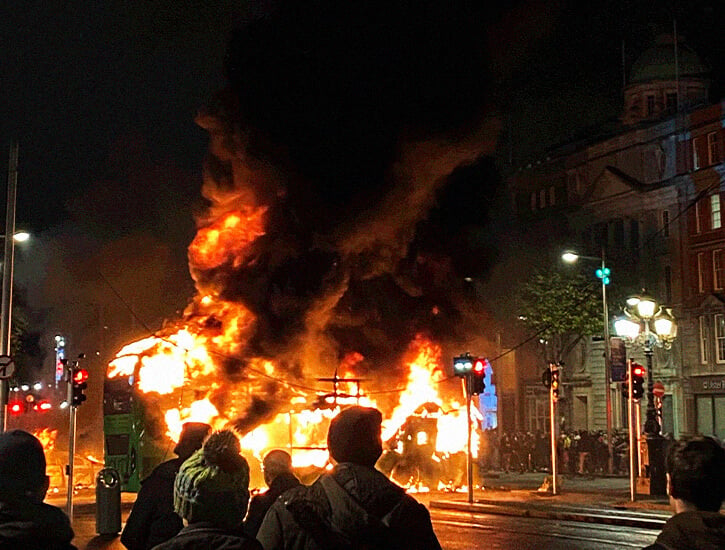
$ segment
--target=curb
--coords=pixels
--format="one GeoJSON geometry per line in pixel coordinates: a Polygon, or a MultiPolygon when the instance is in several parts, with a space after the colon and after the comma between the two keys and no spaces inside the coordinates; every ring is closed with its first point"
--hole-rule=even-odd
{"type": "Polygon", "coordinates": [[[473,513],[481,513],[545,519],[555,519],[560,520],[634,527],[660,530],[664,525],[667,519],[655,517],[648,517],[641,515],[629,515],[625,516],[611,513],[606,510],[599,512],[592,511],[584,512],[569,511],[569,510],[512,505],[505,505],[477,502],[470,504],[466,502],[446,501],[431,501],[429,505],[431,509],[450,510],[473,513]]]}

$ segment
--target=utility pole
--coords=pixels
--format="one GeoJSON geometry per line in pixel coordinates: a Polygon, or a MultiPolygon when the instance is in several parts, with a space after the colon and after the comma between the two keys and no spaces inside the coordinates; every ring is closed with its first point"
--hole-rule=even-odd
{"type": "MultiPolygon", "coordinates": [[[[14,142],[11,146],[9,155],[6,215],[6,223],[4,245],[4,263],[2,271],[2,296],[0,322],[0,355],[10,356],[11,328],[12,296],[14,251],[15,215],[18,168],[18,143],[14,142]]],[[[8,380],[0,378],[0,433],[5,432],[7,425],[7,408],[9,387],[8,380]]]]}

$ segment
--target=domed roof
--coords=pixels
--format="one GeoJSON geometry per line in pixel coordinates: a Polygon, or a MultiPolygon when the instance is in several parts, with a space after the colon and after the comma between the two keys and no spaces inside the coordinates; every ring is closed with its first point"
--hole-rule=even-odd
{"type": "MultiPolygon", "coordinates": [[[[675,80],[677,76],[675,66],[674,40],[672,35],[661,35],[656,38],[655,44],[643,52],[631,68],[629,84],[666,80],[675,80]]],[[[710,71],[707,66],[692,49],[683,43],[683,39],[679,36],[678,45],[678,67],[679,77],[704,77],[710,71]]]]}

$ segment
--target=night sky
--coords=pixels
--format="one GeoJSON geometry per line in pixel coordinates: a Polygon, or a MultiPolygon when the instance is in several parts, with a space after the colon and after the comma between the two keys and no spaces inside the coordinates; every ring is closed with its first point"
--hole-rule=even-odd
{"type": "MultiPolygon", "coordinates": [[[[713,100],[725,95],[725,37],[721,31],[725,8],[722,1],[663,2],[623,1],[408,2],[361,3],[353,8],[345,2],[196,2],[178,0],[149,2],[26,2],[0,17],[0,159],[5,160],[11,139],[21,142],[17,224],[38,234],[46,246],[29,264],[26,275],[54,273],[59,261],[64,264],[58,279],[29,292],[35,307],[59,308],[65,300],[94,292],[88,262],[111,278],[128,266],[139,271],[158,259],[159,289],[174,283],[179,295],[158,297],[159,304],[137,314],[153,322],[182,307],[192,291],[184,252],[194,233],[194,216],[203,205],[199,186],[209,136],[193,122],[197,112],[231,81],[247,127],[257,137],[259,159],[274,161],[296,176],[289,189],[300,216],[320,219],[331,228],[377,202],[387,187],[386,173],[394,159],[400,136],[445,137],[454,140],[484,116],[496,115],[501,124],[496,153],[456,172],[412,241],[419,250],[450,255],[459,274],[484,274],[498,254],[486,228],[509,159],[523,164],[557,143],[581,136],[584,128],[615,122],[621,108],[622,40],[628,67],[659,32],[670,31],[675,14],[679,31],[712,67],[713,100]],[[63,285],[79,287],[69,294],[63,285]]],[[[153,294],[134,296],[139,281],[114,281],[125,302],[135,307],[153,300],[153,294]]]]}

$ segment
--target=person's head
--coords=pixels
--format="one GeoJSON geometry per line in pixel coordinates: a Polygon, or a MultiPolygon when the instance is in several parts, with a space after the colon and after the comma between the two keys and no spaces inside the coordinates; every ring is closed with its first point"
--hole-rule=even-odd
{"type": "Polygon", "coordinates": [[[725,449],[714,439],[707,437],[702,437],[683,442],[674,442],[670,448],[667,458],[668,493],[676,506],[685,507],[694,507],[699,510],[708,511],[718,511],[725,499],[725,449]]]}
{"type": "Polygon", "coordinates": [[[235,529],[239,527],[247,511],[249,496],[249,467],[247,462],[240,454],[240,445],[236,434],[229,429],[211,433],[202,447],[183,463],[176,477],[174,485],[174,507],[177,514],[189,523],[208,522],[223,529],[235,529]]]}
{"type": "Polygon", "coordinates": [[[275,449],[266,454],[263,460],[262,466],[264,474],[265,483],[269,486],[280,474],[292,474],[293,470],[291,457],[285,450],[275,449]]]}
{"type": "Polygon", "coordinates": [[[381,431],[382,415],[378,409],[358,406],[352,406],[345,409],[332,419],[328,433],[328,449],[331,457],[338,463],[349,462],[372,468],[382,453],[381,431]]]}
{"type": "Polygon", "coordinates": [[[180,458],[182,462],[189,458],[195,451],[201,448],[205,440],[209,435],[211,431],[211,426],[205,423],[195,422],[188,422],[183,425],[179,440],[174,449],[174,453],[180,458]]]}
{"type": "Polygon", "coordinates": [[[49,478],[46,474],[46,460],[42,445],[38,439],[31,434],[21,430],[15,430],[0,434],[0,499],[27,499],[40,503],[45,497],[49,484],[49,478]]]}

